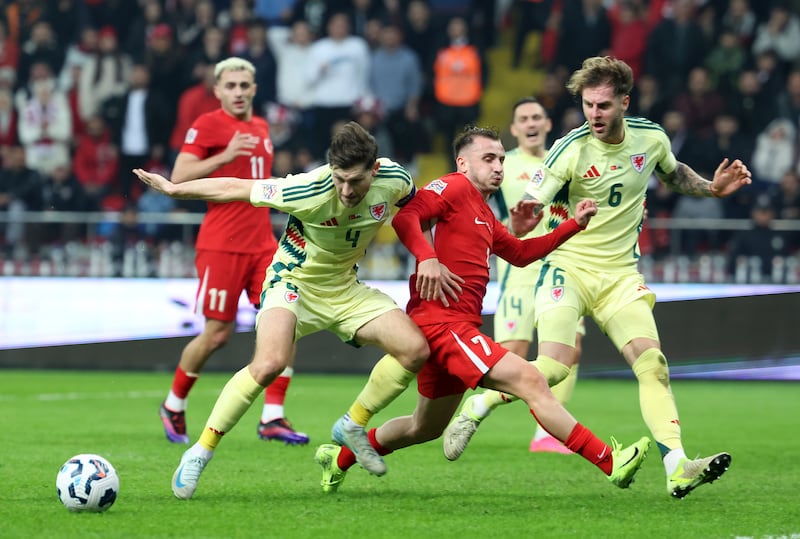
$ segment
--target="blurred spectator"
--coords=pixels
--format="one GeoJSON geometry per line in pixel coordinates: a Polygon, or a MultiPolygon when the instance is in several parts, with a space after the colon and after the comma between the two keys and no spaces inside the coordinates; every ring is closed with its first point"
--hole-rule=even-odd
{"type": "Polygon", "coordinates": [[[367,44],[369,51],[372,52],[379,47],[384,26],[382,21],[379,19],[371,19],[367,21],[364,33],[362,37],[364,38],[367,44]]]}
{"type": "MultiPolygon", "coordinates": [[[[560,126],[567,110],[574,107],[575,103],[570,94],[566,91],[565,84],[561,71],[555,71],[546,73],[540,89],[535,97],[547,112],[552,121],[554,126],[560,126]]],[[[549,147],[558,136],[557,129],[553,129],[548,136],[547,146],[549,147]]]]}
{"type": "Polygon", "coordinates": [[[252,15],[248,0],[231,0],[230,8],[227,12],[221,13],[220,21],[220,25],[227,33],[228,54],[235,56],[242,56],[248,46],[248,25],[252,15]]]}
{"type": "Polygon", "coordinates": [[[116,32],[111,26],[105,26],[98,33],[98,43],[96,52],[89,52],[87,61],[83,65],[78,83],[78,97],[80,117],[84,122],[99,112],[103,103],[112,98],[122,96],[128,91],[131,66],[131,61],[128,55],[123,53],[119,50],[116,32]]]}
{"type": "Polygon", "coordinates": [[[206,66],[210,65],[214,65],[228,57],[226,38],[224,31],[220,28],[216,26],[211,26],[205,29],[201,37],[200,46],[195,49],[188,50],[183,60],[184,74],[182,78],[181,85],[191,86],[203,81],[205,74],[206,66]]]}
{"type": "MultiPolygon", "coordinates": [[[[514,0],[511,10],[514,29],[514,39],[512,49],[512,59],[511,64],[513,68],[519,68],[521,58],[528,36],[532,32],[540,36],[544,30],[553,2],[552,0],[514,0]]],[[[537,67],[538,62],[533,58],[529,58],[527,67],[537,67]]]]}
{"type": "Polygon", "coordinates": [[[135,183],[136,188],[132,191],[134,176],[128,172],[135,168],[143,168],[155,145],[162,145],[162,152],[166,147],[172,126],[172,109],[160,94],[150,88],[151,73],[147,67],[138,63],[132,67],[130,90],[126,96],[111,99],[105,106],[106,114],[112,128],[113,138],[119,149],[120,159],[120,170],[125,172],[120,175],[121,194],[125,197],[132,197],[138,192],[139,182],[135,183]]]}
{"type": "MultiPolygon", "coordinates": [[[[300,125],[301,119],[299,113],[295,110],[276,103],[269,103],[265,108],[265,117],[269,125],[270,134],[270,138],[276,152],[280,149],[285,149],[292,151],[298,143],[298,139],[302,138],[299,134],[298,128],[300,125]]],[[[274,173],[274,177],[284,177],[275,173],[274,173]]]]}
{"type": "Polygon", "coordinates": [[[386,8],[381,0],[350,0],[350,6],[347,10],[350,21],[353,34],[368,39],[368,26],[371,21],[383,21],[387,14],[386,8]]]}
{"type": "Polygon", "coordinates": [[[56,42],[63,46],[78,42],[82,29],[88,26],[90,22],[85,0],[47,0],[45,19],[51,24],[55,37],[56,42]]]}
{"type": "MultiPolygon", "coordinates": [[[[147,186],[137,200],[137,209],[139,213],[166,214],[173,213],[177,208],[176,200],[147,186]]],[[[180,238],[180,226],[163,223],[140,223],[140,230],[148,239],[154,242],[180,238]]],[[[164,155],[160,153],[158,145],[153,150],[149,159],[145,164],[145,169],[169,177],[171,170],[170,164],[166,162],[164,155]]]]}
{"type": "Polygon", "coordinates": [[[5,212],[10,219],[8,223],[0,223],[0,231],[5,242],[3,249],[6,257],[12,254],[14,246],[31,238],[27,238],[27,233],[36,236],[35,227],[25,223],[21,218],[21,214],[27,211],[41,211],[41,190],[43,181],[41,175],[36,171],[26,166],[25,150],[21,145],[15,145],[8,150],[6,158],[0,171],[0,211],[5,212]]]}
{"type": "Polygon", "coordinates": [[[433,26],[429,6],[422,0],[411,0],[407,6],[405,22],[403,30],[405,44],[415,52],[420,62],[423,77],[420,104],[420,110],[423,115],[430,116],[434,105],[433,88],[433,69],[438,41],[438,33],[433,26]]]}
{"type": "Polygon", "coordinates": [[[755,185],[759,182],[765,182],[767,187],[779,184],[784,174],[792,169],[796,161],[796,131],[792,122],[784,118],[778,118],[771,121],[764,130],[757,138],[751,166],[755,185]]]}
{"type": "Polygon", "coordinates": [[[647,118],[657,123],[661,123],[664,115],[669,105],[661,92],[658,80],[653,76],[649,74],[644,74],[635,81],[635,85],[631,96],[631,100],[629,108],[629,114],[647,118]]]}
{"type": "Polygon", "coordinates": [[[754,60],[755,68],[762,90],[771,101],[776,100],[784,88],[787,72],[783,68],[774,50],[769,49],[757,54],[754,60]]]}
{"type": "Polygon", "coordinates": [[[175,22],[177,42],[187,52],[187,56],[200,49],[202,45],[204,35],[208,29],[215,26],[216,20],[216,9],[212,0],[192,0],[189,4],[182,6],[178,11],[175,22]]]}
{"type": "Polygon", "coordinates": [[[419,60],[413,50],[403,44],[402,30],[398,26],[390,25],[385,27],[381,37],[381,47],[372,53],[370,72],[370,90],[381,104],[385,118],[384,123],[389,130],[395,157],[404,164],[411,163],[419,149],[427,147],[427,141],[419,139],[425,134],[419,119],[419,102],[422,89],[422,72],[419,60]]]}
{"type": "Polygon", "coordinates": [[[737,156],[745,156],[749,154],[752,148],[745,137],[741,134],[737,118],[728,112],[722,112],[714,118],[713,132],[708,137],[704,137],[696,146],[695,156],[702,159],[695,168],[705,170],[714,170],[719,163],[726,158],[731,159],[737,156]]]}
{"type": "Polygon", "coordinates": [[[673,99],[681,90],[690,70],[702,64],[708,48],[703,31],[694,18],[694,9],[693,0],[676,0],[672,3],[673,13],[672,18],[662,20],[651,32],[648,40],[645,64],[645,71],[657,78],[664,96],[669,100],[673,99]]]}
{"type": "MultiPolygon", "coordinates": [[[[783,175],[777,190],[774,195],[774,200],[777,216],[780,219],[800,220],[800,171],[789,170],[783,175]]],[[[795,233],[800,235],[800,232],[795,233]]]]}
{"type": "Polygon", "coordinates": [[[17,121],[18,115],[15,107],[12,92],[7,88],[0,88],[0,163],[8,148],[19,143],[17,121]]]}
{"type": "Polygon", "coordinates": [[[92,27],[85,27],[80,33],[79,40],[70,44],[67,48],[64,64],[58,78],[58,86],[68,94],[73,115],[73,130],[75,134],[82,132],[83,121],[80,117],[80,92],[79,87],[81,74],[84,67],[92,58],[97,51],[99,36],[98,31],[92,27]]]}
{"type": "Polygon", "coordinates": [[[384,113],[381,102],[373,96],[369,95],[357,100],[353,107],[352,114],[352,118],[371,134],[375,139],[378,145],[378,154],[396,160],[392,137],[384,121],[384,113]]]}
{"type": "Polygon", "coordinates": [[[693,168],[698,169],[697,154],[698,138],[689,128],[687,124],[687,116],[680,110],[669,110],[663,115],[662,126],[671,142],[671,150],[678,160],[686,163],[693,168]]]}
{"type": "Polygon", "coordinates": [[[268,36],[270,47],[275,57],[277,66],[276,85],[277,102],[285,106],[305,112],[311,105],[313,96],[311,87],[307,82],[302,66],[307,65],[313,38],[309,24],[305,21],[301,20],[292,23],[291,28],[275,27],[269,29],[268,36]]]}
{"type": "Polygon", "coordinates": [[[32,32],[32,26],[36,24],[44,16],[45,10],[42,4],[41,0],[17,0],[0,4],[3,11],[2,18],[7,23],[8,35],[15,43],[24,43],[29,39],[32,32]]]}
{"type": "Polygon", "coordinates": [[[12,37],[8,35],[7,26],[4,20],[0,18],[0,67],[9,67],[15,69],[18,67],[19,57],[20,52],[18,44],[12,37]]]}
{"type": "Polygon", "coordinates": [[[752,145],[755,141],[756,136],[765,128],[769,121],[777,116],[777,102],[762,91],[757,73],[754,69],[744,68],[739,75],[736,91],[728,97],[726,109],[737,117],[741,132],[752,145]]]}
{"type": "Polygon", "coordinates": [[[791,3],[785,0],[776,0],[772,4],[767,21],[762,23],[758,26],[752,48],[753,55],[757,55],[768,50],[773,50],[782,64],[781,68],[785,73],[785,68],[800,60],[800,18],[797,14],[792,12],[791,3]]]}
{"type": "Polygon", "coordinates": [[[270,28],[278,26],[289,26],[291,23],[292,11],[297,0],[254,0],[253,9],[254,15],[265,19],[270,28]]]}
{"type": "MultiPolygon", "coordinates": [[[[686,229],[673,229],[672,243],[680,246],[680,252],[690,256],[694,256],[709,250],[714,251],[719,250],[721,246],[721,236],[719,230],[712,228],[690,228],[686,229]]],[[[679,196],[672,215],[676,219],[724,219],[724,208],[721,200],[716,198],[706,198],[686,196],[679,196]]]]}
{"type": "Polygon", "coordinates": [[[99,211],[103,206],[103,200],[108,196],[119,191],[119,178],[120,173],[118,149],[112,140],[112,135],[103,118],[98,113],[87,120],[85,133],[79,137],[75,152],[73,163],[75,177],[82,187],[86,197],[86,206],[89,211],[99,211]]]}
{"type": "Polygon", "coordinates": [[[436,101],[436,131],[444,137],[445,144],[449,146],[456,132],[464,126],[475,122],[479,116],[481,99],[483,92],[483,61],[476,47],[470,44],[466,20],[461,17],[454,17],[447,25],[448,44],[438,50],[434,67],[434,94],[436,101]]]}
{"type": "Polygon", "coordinates": [[[30,93],[26,89],[20,90],[17,103],[18,113],[18,128],[19,140],[24,147],[28,166],[45,175],[50,174],[55,167],[69,162],[72,129],[71,110],[66,95],[56,87],[56,80],[47,63],[37,63],[32,66],[31,72],[30,93]]]}
{"type": "MultiPolygon", "coordinates": [[[[49,176],[45,178],[42,187],[42,205],[44,211],[74,212],[81,212],[88,209],[87,198],[82,186],[78,181],[73,173],[71,164],[65,164],[55,168],[49,176]]],[[[78,241],[86,235],[86,223],[72,222],[63,223],[50,223],[46,225],[44,233],[44,241],[49,244],[53,243],[64,244],[71,241],[78,241]]]]}
{"type": "Polygon", "coordinates": [[[751,211],[752,228],[735,232],[731,240],[728,253],[729,273],[733,275],[744,265],[751,270],[747,280],[751,282],[758,282],[763,279],[770,280],[773,274],[773,264],[775,257],[785,257],[790,254],[789,247],[785,232],[774,230],[772,224],[776,215],[776,211],[768,195],[762,194],[757,199],[751,211]],[[751,260],[756,262],[752,265],[751,260]]]}
{"type": "Polygon", "coordinates": [[[161,0],[144,0],[141,7],[135,17],[127,22],[130,27],[123,49],[135,61],[139,61],[144,55],[156,27],[163,24],[169,24],[168,18],[164,11],[161,0]]]}
{"type": "Polygon", "coordinates": [[[649,32],[649,28],[642,12],[642,6],[630,0],[622,0],[615,3],[613,7],[608,11],[608,16],[611,26],[611,37],[608,54],[626,62],[631,67],[635,81],[639,78],[643,70],[647,39],[649,32]]]}
{"type": "Polygon", "coordinates": [[[707,70],[711,85],[724,95],[732,93],[736,86],[738,75],[747,58],[747,54],[733,30],[723,28],[719,36],[717,43],[706,57],[704,63],[707,70]]]}
{"type": "Polygon", "coordinates": [[[129,202],[122,208],[118,222],[112,227],[107,240],[111,247],[112,277],[154,276],[154,269],[151,264],[152,254],[152,247],[148,241],[148,237],[143,231],[139,222],[138,210],[134,203],[129,202]],[[133,260],[126,265],[126,258],[136,257],[137,253],[143,260],[144,268],[139,267],[134,269],[135,264],[133,260]],[[144,276],[139,273],[138,269],[143,269],[144,276]]]}
{"type": "MultiPolygon", "coordinates": [[[[130,54],[137,52],[127,49],[132,40],[137,22],[144,9],[144,2],[140,0],[133,2],[129,0],[84,0],[88,13],[91,27],[99,28],[110,25],[117,31],[119,43],[123,44],[122,49],[130,54]]],[[[143,31],[140,39],[143,44],[145,36],[143,31]]]]}
{"type": "Polygon", "coordinates": [[[688,83],[686,89],[677,96],[674,103],[674,107],[682,112],[686,121],[688,129],[693,133],[699,136],[708,136],[713,132],[714,118],[725,109],[725,101],[720,93],[713,89],[706,68],[698,66],[689,71],[688,83]]]}
{"type": "Polygon", "coordinates": [[[778,97],[778,111],[781,117],[791,120],[797,132],[800,132],[800,69],[795,69],[789,73],[786,82],[785,87],[778,97]]]}
{"type": "Polygon", "coordinates": [[[17,77],[19,81],[28,80],[32,65],[38,63],[46,63],[53,73],[60,73],[64,60],[64,51],[61,45],[57,42],[50,23],[44,20],[40,20],[34,24],[31,30],[30,39],[22,43],[17,77]]]}
{"type": "Polygon", "coordinates": [[[176,121],[172,129],[169,144],[168,162],[172,163],[179,152],[187,132],[193,122],[199,115],[216,110],[219,106],[219,101],[215,94],[214,87],[216,80],[214,74],[215,64],[201,65],[203,72],[203,77],[201,81],[183,92],[178,102],[176,121]]]}
{"type": "Polygon", "coordinates": [[[149,72],[148,85],[153,94],[159,94],[168,107],[163,121],[170,126],[174,124],[174,111],[179,97],[182,92],[189,84],[184,81],[184,74],[181,69],[182,63],[182,52],[175,46],[172,28],[166,24],[160,24],[153,28],[144,56],[144,62],[149,72]]]}
{"type": "Polygon", "coordinates": [[[729,31],[733,33],[739,45],[748,50],[752,43],[755,33],[757,21],[756,15],[751,9],[749,0],[730,0],[727,9],[723,12],[722,21],[722,27],[724,31],[729,31]]]}
{"type": "Polygon", "coordinates": [[[253,104],[255,112],[261,116],[267,102],[274,102],[276,98],[277,63],[268,43],[266,22],[262,19],[251,19],[247,26],[247,46],[240,56],[250,61],[256,67],[256,79],[257,89],[253,104]]]}
{"type": "Polygon", "coordinates": [[[333,124],[338,120],[350,118],[351,109],[358,98],[367,94],[370,63],[368,48],[363,38],[351,34],[349,19],[345,13],[341,12],[332,15],[327,25],[328,36],[312,43],[306,67],[307,81],[312,87],[313,119],[314,125],[311,144],[311,148],[315,156],[323,156],[327,146],[333,124]]]}
{"type": "Polygon", "coordinates": [[[652,250],[652,254],[656,259],[660,259],[670,254],[671,240],[671,234],[669,229],[663,228],[651,228],[648,223],[651,218],[659,218],[666,219],[671,218],[679,195],[675,192],[671,190],[662,182],[652,178],[648,185],[646,197],[646,218],[643,224],[643,230],[649,230],[649,237],[652,250]]]}
{"type": "Polygon", "coordinates": [[[294,23],[299,20],[304,20],[309,24],[312,34],[319,36],[325,33],[325,28],[331,12],[330,2],[327,0],[297,0],[294,6],[291,19],[294,23]]]}
{"type": "Polygon", "coordinates": [[[564,0],[564,10],[558,42],[555,62],[557,66],[566,68],[570,72],[578,69],[585,58],[595,56],[604,52],[610,47],[612,29],[606,10],[603,6],[602,0],[564,0]]]}

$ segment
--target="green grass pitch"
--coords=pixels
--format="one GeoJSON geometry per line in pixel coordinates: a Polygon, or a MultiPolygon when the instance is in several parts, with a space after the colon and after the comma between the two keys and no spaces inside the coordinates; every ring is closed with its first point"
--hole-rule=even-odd
{"type": "MultiPolygon", "coordinates": [[[[262,402],[256,402],[235,429],[224,438],[191,501],[174,499],[169,480],[185,447],[167,443],[156,411],[171,381],[170,373],[70,372],[5,370],[0,373],[0,475],[4,489],[0,501],[0,538],[232,538],[245,537],[418,538],[526,537],[627,538],[800,538],[800,444],[799,426],[800,396],[797,383],[673,381],[689,457],[725,450],[733,454],[731,469],[717,482],[701,487],[681,501],[667,496],[659,452],[653,447],[633,486],[623,491],[612,486],[600,471],[576,455],[530,454],[527,449],[534,420],[520,402],[501,408],[482,426],[462,459],[452,463],[443,458],[440,439],[387,456],[388,474],[378,479],[355,467],[337,494],[321,493],[318,467],[313,460],[315,445],[328,441],[330,426],[347,408],[367,377],[296,374],[286,406],[290,419],[313,438],[308,447],[292,447],[260,441],[255,432],[262,402]],[[115,505],[104,514],[72,514],[57,499],[54,482],[58,468],[70,455],[95,452],[109,459],[120,474],[121,488],[115,505]]],[[[647,433],[639,411],[635,381],[581,379],[569,407],[576,417],[604,439],[613,434],[625,444],[647,433]]],[[[198,381],[187,414],[190,435],[195,439],[229,373],[208,373],[198,381]]],[[[412,412],[417,390],[413,387],[372,421],[375,427],[388,418],[412,412]]]]}

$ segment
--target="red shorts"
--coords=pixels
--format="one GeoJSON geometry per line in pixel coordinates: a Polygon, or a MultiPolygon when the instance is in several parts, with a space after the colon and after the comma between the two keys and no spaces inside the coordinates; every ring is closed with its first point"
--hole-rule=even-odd
{"type": "Polygon", "coordinates": [[[234,253],[204,250],[197,250],[195,264],[199,280],[196,301],[195,312],[207,318],[229,322],[236,320],[239,301],[242,291],[246,292],[250,302],[257,307],[260,300],[260,295],[267,268],[272,260],[274,251],[259,253],[234,253]]]}
{"type": "Polygon", "coordinates": [[[427,398],[432,399],[464,393],[467,389],[477,387],[483,377],[509,351],[479,331],[479,327],[472,323],[464,322],[451,322],[447,323],[421,326],[430,348],[430,356],[417,376],[418,390],[419,394],[427,398]]]}

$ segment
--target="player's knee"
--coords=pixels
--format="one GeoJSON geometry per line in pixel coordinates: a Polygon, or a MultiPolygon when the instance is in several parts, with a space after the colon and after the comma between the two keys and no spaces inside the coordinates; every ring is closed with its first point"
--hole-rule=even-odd
{"type": "Polygon", "coordinates": [[[633,364],[632,369],[637,379],[641,382],[652,378],[662,385],[669,385],[669,370],[666,358],[662,351],[657,348],[649,348],[640,355],[633,364]]]}
{"type": "Polygon", "coordinates": [[[288,364],[288,358],[283,358],[276,355],[255,356],[251,364],[250,369],[254,379],[261,385],[267,385],[285,369],[288,364]]]}
{"type": "Polygon", "coordinates": [[[418,372],[422,367],[430,354],[430,349],[428,344],[423,335],[420,333],[404,344],[403,353],[395,356],[399,363],[406,369],[412,372],[418,372]]]}

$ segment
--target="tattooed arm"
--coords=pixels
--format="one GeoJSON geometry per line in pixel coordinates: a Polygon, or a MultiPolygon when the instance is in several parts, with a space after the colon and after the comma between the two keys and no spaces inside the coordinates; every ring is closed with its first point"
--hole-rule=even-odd
{"type": "Polygon", "coordinates": [[[669,188],[674,191],[683,194],[698,197],[713,197],[722,198],[731,195],[741,187],[751,183],[751,173],[743,163],[737,159],[732,162],[725,158],[716,170],[711,181],[705,179],[687,165],[679,161],[675,170],[669,174],[657,174],[658,178],[669,188]]]}

